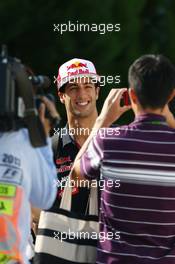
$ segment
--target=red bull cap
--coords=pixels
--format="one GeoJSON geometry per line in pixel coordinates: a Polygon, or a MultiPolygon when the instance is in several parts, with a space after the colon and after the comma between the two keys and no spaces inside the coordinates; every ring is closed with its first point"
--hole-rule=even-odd
{"type": "Polygon", "coordinates": [[[96,79],[97,82],[100,82],[100,77],[97,73],[94,64],[90,61],[82,59],[75,58],[71,60],[70,60],[67,62],[66,62],[59,67],[57,79],[57,84],[58,90],[65,84],[70,81],[71,81],[76,78],[81,77],[89,77],[95,79],[96,79]]]}

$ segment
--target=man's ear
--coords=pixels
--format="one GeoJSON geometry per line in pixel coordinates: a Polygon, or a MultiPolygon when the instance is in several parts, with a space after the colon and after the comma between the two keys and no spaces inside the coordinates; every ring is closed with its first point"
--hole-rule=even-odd
{"type": "Polygon", "coordinates": [[[135,105],[138,101],[134,88],[133,90],[133,88],[129,88],[129,95],[131,100],[135,105]]]}
{"type": "Polygon", "coordinates": [[[100,87],[96,87],[95,90],[96,88],[96,100],[98,100],[99,96],[100,87]]]}
{"type": "Polygon", "coordinates": [[[65,101],[64,96],[65,98],[64,93],[58,91],[58,96],[60,100],[61,103],[64,104],[65,104],[65,101]]]}
{"type": "Polygon", "coordinates": [[[173,90],[169,97],[168,102],[169,103],[175,96],[175,89],[173,89],[173,90]]]}

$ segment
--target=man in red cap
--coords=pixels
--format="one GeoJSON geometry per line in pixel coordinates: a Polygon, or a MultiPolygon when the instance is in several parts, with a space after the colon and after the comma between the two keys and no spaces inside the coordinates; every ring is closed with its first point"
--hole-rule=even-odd
{"type": "MultiPolygon", "coordinates": [[[[60,203],[64,187],[76,155],[83,144],[89,135],[98,115],[96,105],[96,100],[98,99],[100,78],[97,74],[93,63],[89,61],[81,59],[72,59],[62,65],[59,69],[57,80],[58,95],[61,102],[65,105],[68,123],[64,129],[63,129],[53,137],[54,145],[55,159],[58,175],[58,183],[57,181],[58,190],[57,197],[52,208],[47,211],[42,211],[39,223],[38,233],[36,241],[36,245],[35,249],[36,253],[35,258],[35,263],[64,263],[70,263],[69,250],[67,250],[67,259],[61,259],[58,252],[58,243],[57,239],[54,239],[53,230],[56,231],[56,227],[50,219],[55,219],[60,203]]],[[[77,214],[85,214],[89,195],[89,189],[86,187],[74,187],[72,193],[72,211],[77,214]]]]}

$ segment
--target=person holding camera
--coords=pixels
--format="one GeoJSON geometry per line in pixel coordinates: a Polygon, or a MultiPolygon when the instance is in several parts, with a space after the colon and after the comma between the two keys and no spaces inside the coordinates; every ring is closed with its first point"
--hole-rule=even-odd
{"type": "Polygon", "coordinates": [[[8,57],[4,61],[4,56],[2,56],[0,62],[0,78],[2,83],[0,93],[3,97],[1,98],[0,117],[0,202],[0,263],[6,264],[29,263],[26,254],[26,248],[30,234],[31,214],[31,205],[43,209],[49,209],[52,205],[55,199],[56,193],[56,186],[53,184],[56,179],[56,168],[53,161],[53,154],[51,146],[51,139],[48,137],[51,126],[50,121],[45,118],[46,107],[53,120],[59,117],[54,104],[44,97],[41,97],[41,102],[39,110],[39,117],[35,107],[31,84],[26,73],[25,68],[19,61],[8,57]],[[24,118],[18,115],[18,111],[21,105],[25,116],[24,118]]]}
{"type": "Polygon", "coordinates": [[[101,195],[100,218],[100,231],[105,233],[106,238],[105,242],[99,239],[96,263],[104,264],[111,263],[118,263],[133,264],[142,263],[153,264],[157,263],[164,264],[175,264],[175,160],[175,120],[172,114],[169,110],[168,104],[175,95],[175,67],[167,58],[161,55],[146,55],[137,59],[129,68],[129,94],[131,102],[131,106],[135,114],[135,118],[134,122],[128,125],[120,127],[118,135],[110,127],[110,133],[108,133],[109,126],[127,110],[125,106],[121,106],[120,102],[126,89],[112,89],[107,98],[100,114],[95,123],[94,128],[100,132],[94,137],[92,133],[83,146],[75,160],[72,177],[79,181],[85,179],[91,180],[98,179],[104,179],[106,183],[101,195]],[[115,180],[120,181],[120,187],[116,189],[115,180]],[[113,184],[107,184],[110,180],[113,184]]]}

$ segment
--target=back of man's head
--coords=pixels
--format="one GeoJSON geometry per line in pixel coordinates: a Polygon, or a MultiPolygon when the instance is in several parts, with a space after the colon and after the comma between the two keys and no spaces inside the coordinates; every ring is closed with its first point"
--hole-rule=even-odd
{"type": "Polygon", "coordinates": [[[130,66],[128,76],[129,82],[129,86],[134,89],[140,104],[144,108],[150,108],[155,109],[162,108],[167,102],[172,92],[175,87],[175,69],[174,65],[170,61],[170,60],[165,57],[161,55],[144,55],[138,59],[130,66]]]}

